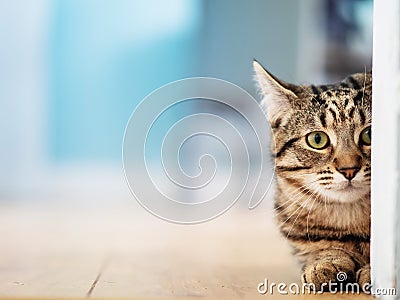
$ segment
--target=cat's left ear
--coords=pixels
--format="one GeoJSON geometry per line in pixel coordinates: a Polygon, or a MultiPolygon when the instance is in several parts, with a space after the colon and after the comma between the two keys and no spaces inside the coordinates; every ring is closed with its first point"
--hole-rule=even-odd
{"type": "Polygon", "coordinates": [[[266,108],[268,119],[271,124],[275,124],[276,123],[289,115],[288,113],[291,109],[290,100],[298,98],[295,92],[297,86],[290,84],[278,79],[273,75],[263,68],[261,64],[254,60],[253,65],[256,75],[257,81],[263,95],[262,106],[266,108]]]}

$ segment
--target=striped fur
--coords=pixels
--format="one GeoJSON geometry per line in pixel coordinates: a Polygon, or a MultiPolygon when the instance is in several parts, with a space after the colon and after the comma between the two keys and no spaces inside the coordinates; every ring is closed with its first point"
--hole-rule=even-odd
{"type": "Polygon", "coordinates": [[[262,104],[265,108],[270,122],[275,143],[272,147],[276,165],[276,182],[275,209],[281,232],[289,241],[303,268],[302,281],[315,284],[318,289],[324,282],[335,281],[337,272],[346,272],[349,281],[363,283],[369,282],[370,200],[371,154],[370,146],[363,144],[360,138],[361,132],[371,124],[371,101],[372,77],[370,73],[362,73],[351,75],[339,83],[319,86],[311,85],[297,86],[285,83],[272,75],[255,62],[254,66],[263,98],[262,104]],[[330,140],[329,146],[322,150],[312,148],[306,142],[306,135],[315,131],[321,131],[327,134],[330,140]],[[345,177],[347,170],[354,170],[353,178],[345,177]]]}

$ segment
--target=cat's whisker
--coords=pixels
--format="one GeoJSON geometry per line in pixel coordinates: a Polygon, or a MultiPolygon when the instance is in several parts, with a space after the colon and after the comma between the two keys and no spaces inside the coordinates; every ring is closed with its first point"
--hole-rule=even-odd
{"type": "Polygon", "coordinates": [[[299,208],[301,207],[302,208],[298,214],[297,215],[294,221],[293,222],[291,227],[286,237],[287,238],[289,237],[292,230],[298,218],[301,214],[305,207],[307,207],[307,204],[311,202],[315,198],[311,198],[311,195],[304,204],[303,202],[304,205],[301,205],[299,208]]]}
{"type": "MultiPolygon", "coordinates": [[[[288,200],[287,200],[283,203],[278,206],[275,207],[271,210],[276,211],[278,211],[287,204],[287,203],[292,202],[289,206],[286,207],[278,213],[276,214],[278,215],[283,212],[288,208],[290,207],[300,199],[301,198],[293,200],[293,197],[288,197],[288,200]]],[[[304,187],[303,185],[302,189],[303,191],[308,187],[304,187]]],[[[300,191],[298,194],[299,194],[302,192],[300,191]]],[[[297,197],[297,194],[296,195],[297,197]]]]}
{"type": "MultiPolygon", "coordinates": [[[[294,226],[297,220],[301,213],[304,209],[306,206],[307,208],[307,204],[313,200],[313,194],[314,196],[317,192],[318,191],[314,191],[309,197],[304,204],[304,205],[301,210],[297,215],[297,216],[294,221],[287,235],[288,238],[290,234],[290,233],[294,226]]],[[[314,201],[319,198],[315,197],[317,198],[314,198],[314,201]]],[[[299,209],[301,207],[300,205],[299,209]]]]}
{"type": "Polygon", "coordinates": [[[320,189],[319,194],[318,192],[319,197],[323,198],[324,205],[326,213],[328,213],[328,206],[327,208],[328,199],[326,195],[322,194],[321,193],[322,189],[320,189]]]}
{"type": "MultiPolygon", "coordinates": [[[[285,221],[281,223],[281,225],[285,224],[290,218],[296,214],[298,210],[302,208],[302,205],[300,205],[285,221]]],[[[309,198],[305,201],[306,203],[309,198]]],[[[299,199],[297,202],[298,202],[301,200],[299,199]]],[[[304,202],[303,203],[304,205],[304,202]]]]}
{"type": "MultiPolygon", "coordinates": [[[[289,207],[297,201],[292,199],[295,198],[307,189],[314,183],[318,180],[316,180],[309,183],[303,185],[295,189],[288,197],[289,199],[280,205],[274,208],[274,210],[277,210],[284,206],[287,203],[293,201],[293,203],[289,206],[287,208],[289,207]],[[294,192],[295,194],[296,192],[298,193],[293,196],[294,192]]],[[[286,209],[282,211],[284,211],[287,209],[285,208],[286,209]]]]}
{"type": "Polygon", "coordinates": [[[288,206],[279,212],[275,214],[277,215],[275,216],[278,216],[283,213],[287,211],[293,206],[301,201],[302,197],[297,198],[299,199],[293,200],[295,201],[291,200],[292,201],[294,201],[288,206]]]}
{"type": "Polygon", "coordinates": [[[277,211],[289,202],[293,202],[291,204],[286,207],[282,210],[275,214],[275,216],[278,216],[286,211],[301,200],[303,195],[300,195],[303,192],[307,189],[311,187],[311,185],[317,182],[319,180],[315,180],[296,188],[292,190],[290,194],[289,199],[280,205],[271,209],[269,212],[264,212],[260,214],[264,215],[268,215],[271,212],[277,211]],[[296,199],[296,198],[299,194],[300,196],[296,199]],[[295,197],[294,201],[293,197],[295,197]],[[295,194],[294,196],[292,195],[295,194]]]}
{"type": "MultiPolygon", "coordinates": [[[[319,180],[315,180],[303,186],[302,185],[303,189],[296,194],[294,199],[294,201],[292,197],[280,206],[276,208],[282,207],[285,203],[286,203],[291,201],[292,203],[275,215],[278,216],[282,213],[288,210],[294,205],[300,202],[302,198],[307,197],[307,195],[302,194],[304,191],[308,189],[309,190],[311,186],[317,182],[319,180]],[[297,200],[296,198],[297,196],[297,200]]],[[[310,194],[313,195],[314,193],[310,194]]]]}
{"type": "MultiPolygon", "coordinates": [[[[290,216],[282,223],[282,224],[286,223],[292,216],[296,214],[297,211],[303,207],[304,207],[304,206],[312,196],[315,192],[314,192],[304,201],[303,202],[290,216]]],[[[293,203],[292,204],[292,205],[301,201],[302,197],[298,197],[300,198],[298,199],[293,203]]]]}
{"type": "Polygon", "coordinates": [[[328,213],[327,202],[327,196],[322,194],[321,195],[322,188],[321,188],[318,194],[320,198],[321,197],[322,197],[324,201],[324,205],[326,213],[328,213]]]}
{"type": "MultiPolygon", "coordinates": [[[[277,211],[288,203],[291,202],[296,202],[296,200],[293,200],[293,197],[295,197],[295,198],[303,191],[307,189],[308,185],[302,185],[301,187],[297,188],[288,196],[288,200],[287,200],[283,203],[278,206],[274,207],[273,210],[276,211],[277,211]],[[297,194],[293,196],[294,192],[295,194],[297,191],[297,194]]],[[[285,211],[287,208],[291,206],[290,204],[288,207],[287,207],[283,210],[281,212],[285,211]]]]}
{"type": "MultiPolygon", "coordinates": [[[[310,214],[315,203],[318,199],[318,197],[315,197],[315,198],[308,212],[306,223],[306,228],[307,236],[310,242],[311,242],[310,236],[309,233],[309,220],[310,214]]],[[[318,196],[320,196],[320,192],[322,188],[321,187],[318,193],[318,196]]]]}
{"type": "Polygon", "coordinates": [[[311,184],[310,184],[306,187],[304,187],[304,189],[298,193],[299,196],[296,200],[296,197],[293,201],[293,199],[289,199],[289,200],[284,203],[286,203],[290,201],[292,201],[292,203],[275,215],[277,215],[277,216],[288,210],[294,205],[300,202],[301,200],[304,196],[305,195],[301,194],[303,192],[311,186],[311,184]]]}

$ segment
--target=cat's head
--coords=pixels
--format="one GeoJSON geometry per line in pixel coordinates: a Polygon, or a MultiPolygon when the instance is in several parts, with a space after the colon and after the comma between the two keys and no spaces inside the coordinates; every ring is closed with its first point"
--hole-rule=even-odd
{"type": "Polygon", "coordinates": [[[275,142],[274,153],[276,166],[275,170],[278,178],[295,187],[322,197],[329,202],[353,202],[366,197],[370,191],[371,163],[371,100],[372,78],[371,73],[362,73],[351,75],[341,82],[336,84],[319,86],[307,85],[294,85],[283,82],[265,70],[260,64],[255,61],[254,66],[258,83],[263,96],[262,105],[265,109],[272,131],[275,142]]]}

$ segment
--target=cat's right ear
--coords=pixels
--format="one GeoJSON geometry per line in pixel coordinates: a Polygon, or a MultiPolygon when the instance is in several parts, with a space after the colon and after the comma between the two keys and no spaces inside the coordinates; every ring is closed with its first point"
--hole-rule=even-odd
{"type": "Polygon", "coordinates": [[[284,118],[289,116],[288,112],[291,110],[290,99],[298,98],[297,97],[293,90],[293,86],[278,79],[263,68],[261,64],[254,60],[253,63],[254,70],[256,74],[256,78],[259,87],[262,93],[263,99],[261,104],[266,111],[269,122],[273,125],[281,122],[284,118]]]}

